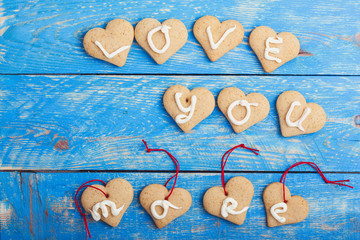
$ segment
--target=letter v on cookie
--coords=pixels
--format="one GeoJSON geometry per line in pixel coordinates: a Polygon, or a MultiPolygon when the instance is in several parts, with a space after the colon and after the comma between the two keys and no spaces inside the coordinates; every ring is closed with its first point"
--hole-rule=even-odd
{"type": "Polygon", "coordinates": [[[163,103],[166,110],[184,132],[188,132],[199,123],[206,118],[213,112],[215,105],[215,100],[213,94],[207,89],[201,87],[195,88],[191,91],[185,87],[180,85],[174,85],[167,89],[163,97],[163,103]]]}
{"type": "Polygon", "coordinates": [[[243,27],[238,21],[232,20],[228,20],[221,23],[216,17],[210,16],[204,16],[196,21],[194,25],[193,30],[194,35],[199,42],[202,46],[211,61],[216,61],[229,51],[234,48],[240,44],[244,36],[244,32],[243,27]]]}
{"type": "Polygon", "coordinates": [[[222,90],[218,96],[217,101],[219,107],[221,111],[229,121],[233,129],[237,134],[243,131],[266,118],[268,114],[270,109],[270,105],[268,101],[265,96],[259,93],[252,93],[245,95],[243,91],[235,87],[230,87],[222,90]]]}
{"type": "Polygon", "coordinates": [[[87,53],[93,57],[100,59],[121,67],[125,64],[131,46],[134,38],[134,29],[132,25],[128,21],[121,19],[115,19],[108,23],[106,29],[98,28],[94,28],[87,32],[84,38],[83,43],[85,49],[87,53]]]}

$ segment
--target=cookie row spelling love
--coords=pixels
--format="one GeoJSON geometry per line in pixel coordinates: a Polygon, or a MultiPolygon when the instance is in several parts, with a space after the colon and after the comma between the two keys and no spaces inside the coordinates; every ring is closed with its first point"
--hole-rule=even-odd
{"type": "MultiPolygon", "coordinates": [[[[134,37],[140,46],[159,64],[163,64],[186,43],[188,36],[188,32],[185,26],[180,20],[174,19],[169,19],[161,23],[155,19],[147,18],[139,22],[134,29],[132,25],[127,21],[122,19],[116,19],[108,23],[106,29],[98,28],[94,28],[87,32],[84,38],[83,43],[85,49],[88,54],[94,57],[111,63],[118,66],[122,67],[125,63],[133,41],[134,37]]],[[[260,61],[265,71],[269,73],[273,71],[285,63],[295,58],[298,54],[300,50],[300,44],[297,38],[293,34],[286,32],[282,32],[278,34],[270,28],[265,26],[261,26],[254,29],[251,33],[249,40],[250,45],[260,61]]],[[[226,53],[240,44],[244,36],[244,30],[242,25],[238,21],[232,20],[228,20],[221,23],[216,17],[210,16],[205,16],[197,20],[193,28],[193,34],[202,46],[211,61],[216,61],[226,53]]]]}

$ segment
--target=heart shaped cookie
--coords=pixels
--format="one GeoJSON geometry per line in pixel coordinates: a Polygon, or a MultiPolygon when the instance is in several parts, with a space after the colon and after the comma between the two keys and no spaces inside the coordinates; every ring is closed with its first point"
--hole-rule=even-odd
{"type": "Polygon", "coordinates": [[[94,28],[87,32],[84,38],[83,43],[85,49],[88,54],[94,57],[111,63],[120,67],[124,65],[126,61],[129,52],[134,38],[134,29],[132,25],[128,21],[121,19],[116,19],[109,22],[105,30],[101,28],[94,28]]]}
{"type": "Polygon", "coordinates": [[[243,39],[244,35],[244,30],[242,25],[238,21],[232,20],[228,20],[221,23],[216,17],[210,16],[204,16],[196,21],[194,25],[193,30],[194,35],[199,42],[202,46],[211,61],[216,61],[226,53],[240,44],[243,39]]]}
{"type": "Polygon", "coordinates": [[[298,54],[300,50],[300,44],[297,38],[292,33],[286,32],[282,32],[278,34],[270,28],[265,26],[261,26],[254,29],[251,33],[249,38],[249,42],[251,47],[257,56],[261,63],[265,72],[269,73],[273,71],[287,62],[295,58],[298,54]]]}
{"type": "Polygon", "coordinates": [[[214,97],[210,91],[205,88],[200,87],[196,88],[191,91],[185,87],[180,85],[174,85],[167,89],[163,97],[163,103],[166,110],[184,132],[188,132],[199,123],[206,118],[213,112],[215,105],[215,101],[214,97]]]}
{"type": "Polygon", "coordinates": [[[265,189],[263,193],[263,199],[265,206],[267,217],[267,223],[269,227],[274,227],[288,224],[292,224],[297,223],[303,221],[307,217],[309,210],[308,204],[306,200],[299,196],[291,196],[289,189],[285,185],[285,198],[288,202],[284,203],[283,192],[283,184],[279,182],[275,182],[268,185],[265,189]]]}
{"type": "Polygon", "coordinates": [[[245,220],[247,211],[249,207],[253,197],[254,193],[254,189],[252,183],[247,179],[243,177],[233,177],[226,183],[225,187],[227,194],[226,196],[222,187],[213,187],[207,190],[203,198],[203,204],[206,211],[213,215],[224,219],[234,223],[238,225],[242,225],[245,220]]]}
{"type": "Polygon", "coordinates": [[[229,87],[222,90],[218,96],[217,103],[220,109],[225,116],[229,121],[232,127],[237,134],[243,131],[266,118],[268,114],[270,109],[270,105],[266,97],[259,93],[251,93],[245,96],[244,92],[237,88],[233,87],[229,87]]]}
{"type": "Polygon", "coordinates": [[[162,228],[169,224],[170,222],[179,217],[185,213],[190,209],[192,202],[192,198],[190,194],[187,190],[180,188],[175,188],[170,196],[166,201],[166,197],[171,193],[163,185],[157,184],[152,184],[145,187],[142,191],[139,198],[140,202],[143,207],[149,214],[152,218],[158,228],[162,228]]]}
{"type": "Polygon", "coordinates": [[[87,212],[91,214],[95,221],[101,220],[113,227],[117,226],[121,220],[122,216],[130,205],[133,199],[133,189],[130,183],[123,179],[118,178],[112,180],[107,183],[105,187],[101,185],[91,185],[99,189],[87,187],[84,191],[81,197],[81,202],[83,207],[87,212]],[[98,189],[102,190],[107,196],[107,197],[100,191],[98,189]]]}
{"type": "Polygon", "coordinates": [[[321,106],[317,104],[313,103],[306,103],[305,99],[299,92],[293,91],[286,91],[281,94],[278,98],[276,104],[277,109],[279,117],[280,124],[282,135],[285,137],[295,136],[297,135],[313,133],[319,131],[325,124],[326,120],[326,116],[325,112],[321,106]]]}
{"type": "Polygon", "coordinates": [[[136,40],[141,47],[154,59],[157,64],[163,64],[174,54],[186,43],[188,37],[188,33],[186,28],[184,24],[179,20],[175,19],[169,19],[161,23],[155,19],[150,18],[146,18],[141,21],[136,25],[135,30],[135,36],[136,40]]]}

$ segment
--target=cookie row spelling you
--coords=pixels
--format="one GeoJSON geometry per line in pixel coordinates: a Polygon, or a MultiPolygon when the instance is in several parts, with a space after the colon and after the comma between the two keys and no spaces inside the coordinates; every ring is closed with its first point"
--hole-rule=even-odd
{"type": "MultiPolygon", "coordinates": [[[[188,32],[185,26],[180,20],[174,19],[169,19],[161,23],[155,19],[147,18],[139,22],[134,29],[132,25],[128,21],[121,19],[116,19],[108,23],[106,29],[99,28],[95,28],[88,31],[84,38],[83,44],[86,51],[89,55],[121,67],[125,64],[134,36],[139,45],[159,64],[163,64],[174,54],[185,45],[188,37],[188,32]]],[[[286,32],[282,32],[278,34],[270,28],[265,26],[261,26],[254,29],[249,38],[249,42],[251,47],[257,56],[263,67],[266,72],[271,72],[287,62],[293,59],[298,55],[300,48],[300,44],[297,38],[293,34],[286,32]]],[[[238,21],[232,20],[228,20],[221,23],[216,17],[210,16],[205,16],[197,20],[193,28],[193,34],[202,46],[211,61],[216,61],[226,53],[240,44],[244,36],[244,30],[242,25],[238,21]]]]}
{"type": "MultiPolygon", "coordinates": [[[[208,89],[201,87],[196,88],[191,91],[185,87],[180,85],[174,85],[167,89],[163,97],[163,103],[166,110],[184,132],[188,132],[212,113],[215,107],[215,100],[213,95],[208,89]]],[[[323,127],[326,121],[326,113],[320,105],[313,103],[307,103],[305,99],[299,92],[293,91],[286,91],[279,96],[276,103],[276,107],[278,112],[282,136],[287,137],[317,132],[323,127]]],[[[266,118],[270,109],[270,105],[265,96],[259,93],[252,93],[245,95],[243,91],[235,87],[230,87],[222,90],[218,96],[217,101],[217,105],[228,120],[236,133],[240,133],[250,127],[266,118]]]]}

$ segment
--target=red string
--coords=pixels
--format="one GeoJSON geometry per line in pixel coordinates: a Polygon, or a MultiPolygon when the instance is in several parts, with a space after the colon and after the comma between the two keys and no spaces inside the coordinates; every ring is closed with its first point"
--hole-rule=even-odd
{"type": "Polygon", "coordinates": [[[107,185],[106,184],[104,181],[96,179],[92,180],[91,180],[83,184],[77,189],[74,200],[75,200],[75,203],[78,210],[82,216],[84,221],[86,237],[87,240],[87,236],[88,234],[90,239],[91,237],[91,235],[88,226],[85,213],[82,212],[80,208],[79,204],[77,200],[77,196],[80,190],[85,187],[88,187],[96,189],[103,193],[107,198],[108,196],[105,192],[98,188],[94,186],[90,185],[86,185],[86,184],[97,181],[103,183],[103,185],[107,185]]]}
{"type": "Polygon", "coordinates": [[[167,181],[164,185],[166,187],[170,180],[174,178],[175,178],[174,181],[173,185],[169,194],[165,199],[166,201],[170,197],[175,187],[178,175],[180,168],[180,166],[178,160],[170,153],[167,150],[163,149],[152,149],[148,148],[147,144],[145,140],[142,140],[145,145],[146,148],[149,153],[153,151],[161,151],[167,153],[174,163],[176,167],[176,174],[174,175],[170,178],[167,181]]]}
{"type": "Polygon", "coordinates": [[[286,203],[287,201],[285,197],[285,180],[287,175],[291,169],[295,167],[303,164],[307,164],[314,168],[320,175],[326,183],[349,187],[349,188],[353,188],[354,187],[345,184],[342,182],[350,182],[350,180],[346,180],[330,181],[326,178],[320,169],[315,163],[311,162],[299,162],[294,164],[284,172],[281,178],[280,183],[284,184],[283,185],[283,194],[284,202],[286,203]]]}
{"type": "Polygon", "coordinates": [[[230,155],[235,149],[240,147],[243,148],[250,150],[254,153],[254,154],[259,155],[259,150],[251,148],[246,147],[244,144],[240,144],[230,149],[223,155],[221,163],[222,174],[221,175],[221,180],[225,194],[226,195],[228,195],[225,188],[225,176],[224,169],[228,159],[230,155]],[[226,160],[225,157],[225,155],[226,156],[226,160]],[[225,159],[225,162],[224,160],[225,159]]]}

